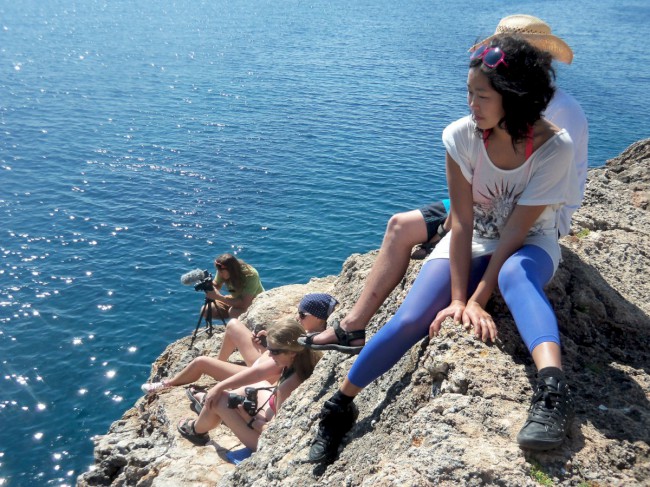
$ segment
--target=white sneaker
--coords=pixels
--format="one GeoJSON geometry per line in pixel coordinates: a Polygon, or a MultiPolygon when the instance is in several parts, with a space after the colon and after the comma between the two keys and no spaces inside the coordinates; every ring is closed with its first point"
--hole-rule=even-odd
{"type": "Polygon", "coordinates": [[[142,384],[141,388],[144,393],[147,394],[151,393],[158,392],[169,387],[165,383],[161,382],[154,382],[152,383],[146,383],[142,384]]]}

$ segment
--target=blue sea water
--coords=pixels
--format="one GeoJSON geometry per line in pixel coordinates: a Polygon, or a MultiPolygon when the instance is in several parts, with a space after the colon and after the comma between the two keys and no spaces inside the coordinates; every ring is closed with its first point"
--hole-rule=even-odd
{"type": "Polygon", "coordinates": [[[599,166],[637,140],[650,136],[649,62],[650,6],[646,0],[522,1],[315,1],[63,0],[0,1],[0,486],[69,485],[92,464],[92,435],[101,434],[135,402],[152,363],[169,342],[193,332],[203,296],[180,284],[180,275],[194,268],[208,268],[216,255],[230,250],[256,267],[267,289],[339,272],[345,257],[379,247],[387,218],[394,213],[446,196],[441,133],[445,125],[467,113],[465,104],[466,50],[476,40],[491,34],[500,17],[521,11],[542,17],[575,49],[573,65],[558,67],[558,82],[581,102],[590,122],[590,166],[599,166]]]}

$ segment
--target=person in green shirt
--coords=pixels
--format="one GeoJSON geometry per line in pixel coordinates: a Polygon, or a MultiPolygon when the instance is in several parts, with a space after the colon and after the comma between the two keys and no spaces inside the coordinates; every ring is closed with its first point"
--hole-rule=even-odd
{"type": "MultiPolygon", "coordinates": [[[[215,259],[216,277],[213,282],[213,289],[205,292],[210,302],[212,318],[237,318],[248,309],[255,297],[264,291],[257,270],[252,266],[230,254],[226,253],[221,255],[215,259]],[[228,294],[222,294],[221,290],[225,285],[228,294]]],[[[207,308],[205,304],[200,311],[205,318],[207,308]]]]}

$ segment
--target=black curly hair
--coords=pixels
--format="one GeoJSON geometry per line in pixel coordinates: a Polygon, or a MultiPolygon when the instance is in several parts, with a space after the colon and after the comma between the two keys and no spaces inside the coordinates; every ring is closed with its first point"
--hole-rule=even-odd
{"type": "Polygon", "coordinates": [[[553,83],[555,79],[555,72],[552,66],[552,56],[548,53],[540,50],[530,44],[522,37],[514,35],[503,35],[495,38],[490,42],[489,47],[499,47],[505,54],[505,63],[500,63],[494,69],[484,65],[480,58],[470,60],[470,68],[480,67],[481,71],[487,76],[491,85],[502,97],[502,104],[505,114],[499,122],[499,127],[507,131],[513,140],[513,145],[525,139],[531,126],[540,118],[555,93],[555,88],[553,83]]]}

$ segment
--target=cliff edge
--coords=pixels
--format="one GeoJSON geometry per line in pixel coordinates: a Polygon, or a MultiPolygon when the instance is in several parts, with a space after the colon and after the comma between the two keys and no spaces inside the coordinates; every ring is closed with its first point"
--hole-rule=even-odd
{"type": "MultiPolygon", "coordinates": [[[[600,168],[590,170],[583,207],[574,215],[572,235],[561,239],[563,262],[546,291],[558,317],[564,350],[563,363],[576,398],[576,418],[562,447],[546,453],[525,452],[518,447],[515,438],[526,417],[535,369],[505,304],[497,294],[487,306],[499,328],[500,340],[490,346],[448,323],[439,337],[416,344],[395,367],[363,391],[356,401],[361,413],[358,422],[345,440],[338,460],[326,467],[305,463],[322,402],[333,393],[356,358],[334,352],[326,353],[312,376],[290,398],[261,439],[259,451],[236,467],[225,460],[225,452],[242,447],[224,425],[211,432],[212,441],[205,447],[194,446],[176,432],[176,422],[192,414],[183,387],[139,399],[103,436],[95,437],[95,467],[78,478],[78,486],[183,486],[224,485],[267,487],[277,485],[306,486],[323,485],[372,486],[481,485],[518,486],[535,485],[600,486],[609,485],[650,485],[650,310],[648,277],[650,273],[650,138],[636,143],[600,168]]],[[[293,313],[302,295],[308,292],[330,292],[342,303],[334,314],[343,317],[359,295],[376,253],[348,257],[340,275],[271,290],[258,297],[244,318],[251,326],[293,313]]],[[[169,346],[152,366],[152,379],[170,376],[199,354],[214,354],[220,344],[223,328],[210,337],[201,333],[190,350],[190,336],[169,346]]],[[[394,314],[417,275],[422,261],[412,261],[404,279],[371,321],[369,337],[394,314]]]]}

